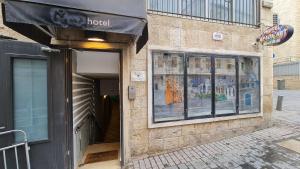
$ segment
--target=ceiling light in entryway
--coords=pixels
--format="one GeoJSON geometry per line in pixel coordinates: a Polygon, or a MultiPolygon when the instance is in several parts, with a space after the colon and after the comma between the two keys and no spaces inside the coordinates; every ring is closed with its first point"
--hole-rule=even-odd
{"type": "Polygon", "coordinates": [[[89,41],[101,42],[106,41],[104,39],[95,37],[92,37],[87,39],[89,41]]]}

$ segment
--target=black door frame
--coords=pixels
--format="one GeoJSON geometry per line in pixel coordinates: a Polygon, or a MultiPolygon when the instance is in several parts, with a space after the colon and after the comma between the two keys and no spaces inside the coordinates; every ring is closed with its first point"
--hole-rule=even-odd
{"type": "Polygon", "coordinates": [[[124,137],[124,131],[123,126],[124,122],[123,113],[124,113],[123,106],[123,50],[121,49],[104,50],[100,49],[87,49],[73,48],[64,50],[64,54],[63,54],[66,58],[65,66],[66,68],[65,76],[66,78],[66,109],[67,115],[66,120],[68,128],[67,139],[69,141],[67,144],[69,148],[68,152],[70,157],[68,161],[69,167],[70,165],[69,169],[75,169],[76,166],[73,166],[74,162],[74,155],[73,142],[74,144],[73,135],[73,113],[72,115],[73,109],[73,102],[72,98],[73,98],[72,92],[72,49],[84,51],[105,52],[118,53],[119,55],[119,80],[120,108],[120,147],[121,159],[120,163],[122,168],[125,164],[124,137]]]}

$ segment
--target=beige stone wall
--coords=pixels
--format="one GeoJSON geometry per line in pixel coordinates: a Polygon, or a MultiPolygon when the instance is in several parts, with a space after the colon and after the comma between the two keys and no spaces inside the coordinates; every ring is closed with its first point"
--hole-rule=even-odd
{"type": "Polygon", "coordinates": [[[2,8],[0,8],[0,35],[2,35],[14,38],[21,41],[29,42],[33,42],[32,40],[26,37],[25,37],[22,35],[9,28],[5,26],[4,27],[2,13],[2,8]]]}
{"type": "Polygon", "coordinates": [[[273,8],[273,12],[278,14],[280,19],[280,23],[283,24],[288,24],[293,26],[295,31],[293,37],[287,42],[279,46],[274,48],[274,52],[276,53],[276,57],[275,62],[288,62],[291,60],[300,60],[300,47],[299,49],[300,43],[300,21],[299,23],[300,17],[300,11],[299,9],[300,5],[300,1],[298,0],[273,0],[274,4],[273,8]]]}
{"type": "MultiPolygon", "coordinates": [[[[148,119],[148,109],[148,101],[150,93],[148,91],[148,82],[130,82],[130,84],[136,86],[137,90],[137,98],[129,103],[130,119],[127,131],[130,134],[127,141],[129,150],[126,151],[128,157],[135,157],[140,155],[156,153],[182,147],[205,143],[246,133],[268,126],[270,121],[272,109],[273,68],[272,57],[272,48],[257,47],[253,45],[256,39],[264,29],[265,26],[257,29],[234,25],[228,25],[180,18],[150,14],[148,15],[149,25],[149,41],[139,54],[130,56],[130,71],[148,71],[147,67],[149,54],[150,49],[160,48],[161,49],[185,51],[185,50],[240,54],[257,55],[261,55],[262,73],[262,82],[263,116],[241,119],[235,119],[187,125],[182,125],[171,127],[149,128],[148,119]],[[224,34],[224,41],[212,41],[212,32],[220,32],[224,34]]],[[[262,16],[266,26],[272,23],[272,12],[268,9],[263,9],[262,16]]]]}
{"type": "Polygon", "coordinates": [[[277,89],[278,85],[277,87],[277,80],[285,80],[285,89],[290,90],[300,90],[300,76],[277,76],[279,77],[274,77],[273,81],[274,85],[274,89],[277,89]]]}

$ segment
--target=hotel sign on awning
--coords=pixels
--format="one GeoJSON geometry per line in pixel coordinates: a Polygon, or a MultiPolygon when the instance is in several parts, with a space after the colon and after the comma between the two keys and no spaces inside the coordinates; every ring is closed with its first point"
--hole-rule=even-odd
{"type": "MultiPolygon", "coordinates": [[[[85,34],[91,32],[109,34],[115,37],[120,36],[126,37],[127,42],[136,41],[136,49],[137,53],[148,41],[147,15],[146,8],[146,0],[65,0],[6,0],[2,3],[3,21],[4,25],[35,41],[48,46],[51,46],[51,40],[54,39],[69,41],[85,41],[87,38],[77,36],[73,31],[81,32],[77,35],[85,34]]],[[[116,38],[111,42],[116,43],[123,43],[125,42],[116,38]]]]}
{"type": "Polygon", "coordinates": [[[138,36],[141,36],[144,28],[146,24],[145,20],[137,18],[121,16],[117,15],[92,12],[61,7],[44,5],[32,3],[19,2],[15,1],[7,1],[5,4],[5,12],[6,21],[10,22],[30,24],[37,25],[49,26],[53,26],[65,28],[76,28],[85,30],[109,32],[126,34],[138,36]]]}

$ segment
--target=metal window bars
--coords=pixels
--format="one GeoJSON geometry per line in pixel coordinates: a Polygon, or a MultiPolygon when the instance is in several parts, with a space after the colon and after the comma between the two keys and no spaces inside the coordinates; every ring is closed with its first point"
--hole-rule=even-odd
{"type": "Polygon", "coordinates": [[[28,145],[27,135],[24,131],[20,130],[9,130],[11,131],[0,132],[0,136],[8,135],[9,134],[18,134],[18,133],[22,134],[24,139],[23,138],[22,142],[18,143],[8,146],[0,148],[0,153],[2,153],[3,157],[3,159],[4,169],[8,169],[7,156],[6,152],[9,150],[13,149],[16,161],[16,169],[20,169],[19,166],[20,166],[19,161],[18,148],[24,146],[25,150],[26,161],[27,169],[31,169],[31,167],[29,155],[29,149],[30,149],[28,145]]]}
{"type": "Polygon", "coordinates": [[[214,22],[218,22],[222,23],[231,24],[243,25],[251,27],[260,27],[260,14],[261,0],[148,0],[148,11],[149,13],[165,15],[186,18],[207,21],[214,22]]]}

